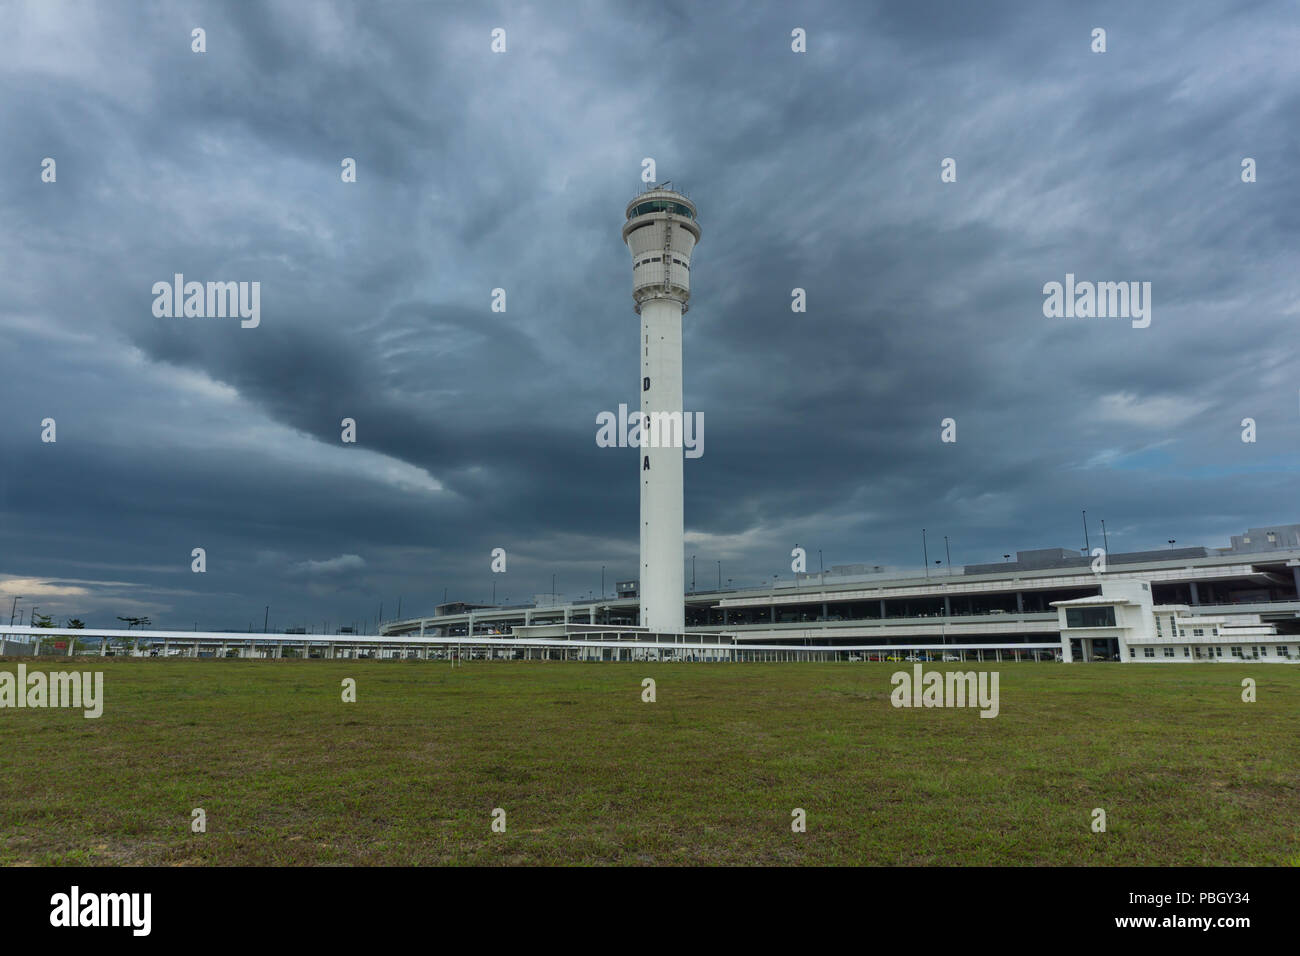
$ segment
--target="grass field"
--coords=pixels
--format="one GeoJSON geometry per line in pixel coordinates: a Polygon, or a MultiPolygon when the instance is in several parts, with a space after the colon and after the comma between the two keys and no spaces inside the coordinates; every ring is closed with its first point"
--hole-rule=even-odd
{"type": "MultiPolygon", "coordinates": [[[[453,670],[447,663],[355,661],[106,660],[77,659],[77,669],[103,669],[106,704],[97,721],[70,710],[0,710],[0,865],[22,864],[939,864],[1294,865],[1300,861],[1300,668],[1277,665],[1077,664],[926,665],[1000,670],[1000,716],[982,720],[975,709],[896,709],[889,702],[894,664],[615,664],[474,662],[453,670]],[[1240,682],[1247,675],[1258,681],[1257,703],[1242,703],[1240,682]],[[357,681],[357,703],[342,703],[340,683],[349,676],[357,681]],[[641,702],[643,677],[657,680],[657,703],[641,702]],[[207,833],[190,832],[191,810],[206,811],[207,833]],[[807,833],[791,832],[791,810],[807,811],[807,833]],[[1107,813],[1107,833],[1091,832],[1092,809],[1107,813]],[[491,832],[491,814],[506,810],[506,833],[491,832]]],[[[45,658],[40,670],[67,669],[68,660],[45,658]]]]}

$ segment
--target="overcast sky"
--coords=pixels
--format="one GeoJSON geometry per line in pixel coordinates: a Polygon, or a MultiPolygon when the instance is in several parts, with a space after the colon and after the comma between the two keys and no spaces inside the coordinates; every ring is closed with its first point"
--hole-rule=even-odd
{"type": "Polygon", "coordinates": [[[1300,16],[1292,2],[1068,3],[537,3],[0,3],[0,600],[109,626],[117,615],[150,614],[156,624],[212,628],[283,627],[342,623],[429,612],[443,599],[524,601],[552,587],[572,599],[637,573],[636,451],[596,447],[596,414],[640,401],[630,261],[619,232],[646,158],[697,202],[702,229],[685,328],[685,404],[706,419],[704,457],[686,462],[686,558],[696,553],[698,586],[788,577],[795,544],[826,561],[921,568],[920,528],[928,528],[933,558],[948,534],[954,564],[992,561],[1015,549],[1082,546],[1081,509],[1106,522],[1112,552],[1178,544],[1219,546],[1248,526],[1300,520],[1300,265],[1300,16]],[[260,281],[261,321],[155,317],[152,286],[178,273],[193,281],[260,281]],[[1045,318],[1043,285],[1081,280],[1151,282],[1152,320],[1045,318]],[[489,573],[494,547],[507,549],[508,573],[489,573]],[[341,442],[342,418],[357,420],[357,443],[341,442]],[[207,573],[190,571],[194,547],[206,549],[207,573]],[[791,312],[793,288],[806,289],[807,312],[791,312]],[[955,418],[957,442],[940,441],[943,418],[955,418]],[[807,53],[792,52],[792,29],[806,29],[807,53]],[[343,158],[356,159],[356,183],[341,181],[343,158]],[[491,311],[493,288],[506,289],[506,312],[491,311]],[[192,52],[192,29],[206,30],[206,53],[192,52]],[[1106,53],[1092,52],[1094,27],[1106,29],[1106,53]],[[1245,157],[1256,160],[1257,182],[1241,181],[1245,157]],[[56,420],[56,442],[41,442],[44,418],[56,420]],[[1242,442],[1244,417],[1256,420],[1257,441],[1242,442]],[[505,29],[506,52],[492,52],[492,29],[505,29]],[[41,181],[44,158],[56,160],[56,182],[41,181]],[[956,183],[939,177],[947,157],[956,159],[956,183]]]}

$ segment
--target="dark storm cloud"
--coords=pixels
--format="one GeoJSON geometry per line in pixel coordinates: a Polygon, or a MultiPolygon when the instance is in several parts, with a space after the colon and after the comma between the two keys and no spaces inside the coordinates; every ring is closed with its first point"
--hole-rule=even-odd
{"type": "Polygon", "coordinates": [[[687,408],[705,412],[705,456],[687,463],[687,540],[705,582],[786,574],[793,544],[822,549],[829,563],[917,564],[919,527],[952,538],[954,562],[992,560],[1014,548],[1079,545],[1078,508],[1108,520],[1114,549],[1180,541],[1217,544],[1246,525],[1296,519],[1297,320],[1296,19],[1287,5],[829,4],[782,10],[748,4],[517,6],[386,4],[31,5],[0,11],[0,261],[0,396],[0,590],[99,623],[140,611],[177,625],[245,626],[270,602],[276,626],[362,620],[402,594],[404,611],[427,612],[444,592],[477,601],[491,593],[490,549],[512,554],[497,596],[521,601],[557,582],[571,597],[635,572],[637,500],[632,455],[595,447],[595,414],[636,400],[636,320],[618,227],[646,156],[699,203],[703,231],[685,333],[687,408]],[[1153,324],[1043,318],[1041,286],[1065,277],[1152,282],[1153,324]],[[263,322],[153,317],[151,286],[180,272],[192,280],[260,281],[263,322]],[[1259,183],[1240,183],[1241,157],[1259,161],[1259,183]],[[39,183],[42,157],[58,159],[58,183],[39,183]],[[207,548],[207,575],[190,573],[191,548],[207,548]],[[508,53],[489,53],[491,28],[507,29],[508,53]],[[1088,51],[1094,26],[1108,29],[1108,53],[1088,51]],[[938,441],[942,418],[958,420],[957,444],[938,441]],[[939,183],[939,162],[957,159],[958,183],[939,183]],[[1257,419],[1259,443],[1241,443],[1239,421],[1257,419]],[[340,183],[342,157],[357,159],[358,183],[340,183]],[[791,28],[808,30],[808,53],[790,52],[791,28]],[[38,441],[44,417],[58,420],[58,443],[38,441]],[[342,418],[357,420],[358,444],[340,443],[342,418]],[[206,29],[208,53],[190,52],[192,28],[206,29]],[[792,288],[807,290],[808,312],[790,312],[792,288]],[[507,312],[490,311],[492,289],[506,289],[507,312]]]}

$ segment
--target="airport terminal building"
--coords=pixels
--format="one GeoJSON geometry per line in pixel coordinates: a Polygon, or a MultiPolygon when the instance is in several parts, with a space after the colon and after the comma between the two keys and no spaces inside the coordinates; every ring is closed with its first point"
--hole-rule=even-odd
{"type": "MultiPolygon", "coordinates": [[[[845,657],[918,657],[922,659],[1051,659],[1137,663],[1220,661],[1300,662],[1300,523],[1251,529],[1221,548],[1193,547],[1107,555],[1104,565],[1091,555],[1059,548],[1017,552],[1015,560],[916,573],[860,565],[842,566],[761,587],[693,591],[683,595],[684,636],[733,646],[844,648],[845,657]]],[[[637,582],[619,582],[613,597],[569,602],[541,597],[529,604],[506,607],[453,602],[438,606],[432,616],[385,623],[383,636],[491,637],[495,636],[640,631],[637,582]]]]}

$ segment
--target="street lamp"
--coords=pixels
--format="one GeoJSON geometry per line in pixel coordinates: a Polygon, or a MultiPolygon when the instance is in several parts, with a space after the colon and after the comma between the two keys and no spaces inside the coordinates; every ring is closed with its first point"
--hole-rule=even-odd
{"type": "Polygon", "coordinates": [[[11,613],[10,626],[13,626],[16,609],[16,602],[22,596],[16,596],[13,598],[13,602],[11,606],[11,613]]]}

